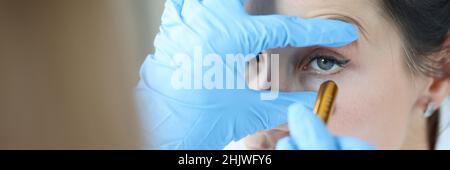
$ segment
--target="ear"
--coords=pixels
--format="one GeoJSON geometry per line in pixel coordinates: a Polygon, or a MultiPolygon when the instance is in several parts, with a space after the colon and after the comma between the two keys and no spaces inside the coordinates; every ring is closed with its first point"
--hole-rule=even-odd
{"type": "Polygon", "coordinates": [[[445,74],[443,78],[433,78],[432,84],[431,82],[428,89],[428,91],[431,102],[433,102],[437,108],[438,108],[449,94],[450,92],[450,62],[450,34],[446,39],[445,43],[443,45],[443,49],[440,54],[443,58],[444,60],[443,61],[445,62],[443,67],[445,74]]]}
{"type": "Polygon", "coordinates": [[[428,82],[425,87],[425,92],[422,97],[420,97],[416,104],[421,110],[422,108],[424,112],[425,111],[427,106],[429,103],[433,103],[436,109],[440,107],[450,92],[450,78],[428,78],[428,82]]]}

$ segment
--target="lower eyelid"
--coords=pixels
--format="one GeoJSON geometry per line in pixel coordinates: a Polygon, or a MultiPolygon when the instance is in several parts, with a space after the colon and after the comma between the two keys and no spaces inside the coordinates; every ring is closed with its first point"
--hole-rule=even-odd
{"type": "Polygon", "coordinates": [[[312,75],[315,76],[332,76],[340,73],[345,70],[343,69],[345,68],[340,68],[340,69],[331,73],[320,73],[322,72],[315,70],[317,71],[307,71],[306,73],[314,74],[312,75]]]}

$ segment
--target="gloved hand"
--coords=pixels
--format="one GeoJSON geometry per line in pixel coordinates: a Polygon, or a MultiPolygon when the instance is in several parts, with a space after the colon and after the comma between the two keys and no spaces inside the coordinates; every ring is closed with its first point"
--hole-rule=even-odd
{"type": "Polygon", "coordinates": [[[214,54],[221,57],[217,64],[224,63],[222,72],[228,74],[233,72],[236,77],[235,82],[245,81],[245,74],[239,74],[244,70],[241,65],[234,67],[234,63],[230,64],[225,61],[225,55],[230,54],[240,54],[244,56],[253,56],[266,49],[292,46],[299,47],[318,45],[327,46],[340,46],[350,43],[358,38],[357,30],[354,26],[340,21],[317,19],[303,19],[295,17],[281,16],[249,16],[244,9],[244,0],[167,0],[165,6],[159,33],[154,42],[155,54],[148,56],[141,69],[141,80],[138,86],[137,95],[144,131],[151,143],[148,147],[162,149],[222,149],[230,142],[241,138],[260,130],[272,128],[286,122],[287,107],[292,103],[304,101],[314,100],[316,93],[280,93],[277,99],[269,101],[261,100],[260,95],[261,91],[254,91],[247,88],[241,89],[224,89],[227,82],[223,83],[223,88],[214,88],[210,89],[200,86],[192,86],[192,88],[178,89],[173,86],[174,75],[180,73],[178,69],[188,66],[180,64],[181,59],[174,56],[186,55],[194,68],[181,73],[203,71],[211,66],[194,66],[198,59],[204,60],[209,59],[203,55],[214,54]],[[196,49],[202,53],[196,56],[196,49]]]}
{"type": "Polygon", "coordinates": [[[281,150],[371,150],[375,148],[367,143],[361,140],[352,137],[348,137],[334,136],[330,133],[326,126],[321,119],[312,112],[313,108],[313,103],[311,102],[295,103],[289,107],[288,118],[288,123],[290,134],[290,136],[280,139],[276,145],[276,149],[281,150]]]}

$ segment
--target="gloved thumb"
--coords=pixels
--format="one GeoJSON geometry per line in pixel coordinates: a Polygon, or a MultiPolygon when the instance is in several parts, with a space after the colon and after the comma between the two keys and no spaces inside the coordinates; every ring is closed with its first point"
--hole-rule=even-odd
{"type": "Polygon", "coordinates": [[[288,124],[291,136],[294,141],[297,145],[299,149],[304,150],[334,150],[338,149],[338,145],[334,139],[333,135],[329,131],[323,121],[316,115],[312,111],[312,107],[305,105],[301,103],[297,103],[289,106],[288,120],[288,124]]]}

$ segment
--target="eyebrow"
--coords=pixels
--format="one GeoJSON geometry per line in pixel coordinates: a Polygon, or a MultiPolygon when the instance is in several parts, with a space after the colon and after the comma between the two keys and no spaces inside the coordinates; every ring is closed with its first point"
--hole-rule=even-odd
{"type": "Polygon", "coordinates": [[[357,20],[351,17],[345,15],[339,14],[321,14],[323,15],[318,15],[315,17],[324,17],[330,19],[338,20],[349,23],[356,25],[362,34],[367,40],[368,38],[368,33],[364,26],[357,20]]]}
{"type": "Polygon", "coordinates": [[[364,36],[367,38],[368,31],[367,33],[367,31],[362,24],[355,19],[354,19],[350,17],[341,15],[342,16],[338,16],[334,18],[330,18],[332,19],[343,20],[345,22],[349,22],[355,25],[359,28],[363,35],[364,36]],[[341,17],[343,18],[340,18],[341,17]]]}

